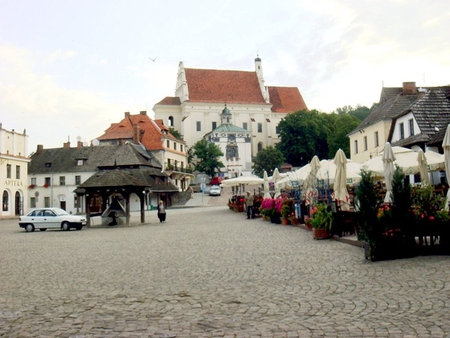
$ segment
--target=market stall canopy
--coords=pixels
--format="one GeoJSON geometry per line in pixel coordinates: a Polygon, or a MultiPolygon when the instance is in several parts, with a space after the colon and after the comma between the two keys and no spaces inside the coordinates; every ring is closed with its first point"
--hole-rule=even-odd
{"type": "Polygon", "coordinates": [[[246,185],[260,185],[264,184],[264,179],[254,176],[241,176],[236,178],[223,180],[221,184],[222,184],[223,187],[227,187],[236,186],[241,184],[246,185]]]}

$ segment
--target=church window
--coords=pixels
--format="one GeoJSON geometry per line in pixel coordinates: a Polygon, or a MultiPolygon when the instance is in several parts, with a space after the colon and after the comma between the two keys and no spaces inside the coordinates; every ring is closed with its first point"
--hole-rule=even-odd
{"type": "Polygon", "coordinates": [[[196,121],[196,131],[201,131],[201,121],[196,121]]]}
{"type": "Polygon", "coordinates": [[[173,116],[169,116],[168,119],[168,123],[169,127],[173,127],[174,125],[174,120],[173,116]]]}
{"type": "Polygon", "coordinates": [[[243,129],[247,130],[249,129],[247,129],[248,127],[248,126],[246,122],[244,122],[243,125],[243,129]]]}
{"type": "Polygon", "coordinates": [[[212,122],[212,130],[215,130],[217,127],[217,122],[213,121],[215,122],[212,122]]]}
{"type": "Polygon", "coordinates": [[[258,123],[257,126],[258,133],[262,133],[262,123],[258,123]]]}
{"type": "Polygon", "coordinates": [[[258,152],[262,150],[263,146],[264,145],[260,142],[259,142],[257,147],[259,148],[257,148],[258,152]]]}

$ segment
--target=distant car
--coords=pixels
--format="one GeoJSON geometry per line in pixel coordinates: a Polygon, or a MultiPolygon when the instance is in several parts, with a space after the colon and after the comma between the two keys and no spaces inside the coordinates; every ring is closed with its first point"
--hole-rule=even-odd
{"type": "Polygon", "coordinates": [[[216,185],[212,186],[209,190],[209,195],[212,196],[220,196],[221,194],[221,188],[219,186],[216,185]]]}
{"type": "Polygon", "coordinates": [[[72,227],[80,231],[86,223],[86,216],[74,215],[68,213],[64,210],[59,208],[39,208],[31,210],[27,215],[19,217],[19,226],[28,232],[32,232],[36,229],[43,231],[50,229],[60,229],[68,232],[72,227]]]}
{"type": "Polygon", "coordinates": [[[223,178],[222,177],[218,177],[216,176],[212,178],[210,182],[210,185],[218,185],[222,182],[223,178]]]}

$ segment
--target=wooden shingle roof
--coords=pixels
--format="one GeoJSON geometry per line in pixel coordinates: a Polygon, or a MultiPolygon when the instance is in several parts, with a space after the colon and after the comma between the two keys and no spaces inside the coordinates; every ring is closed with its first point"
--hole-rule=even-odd
{"type": "Polygon", "coordinates": [[[111,146],[81,147],[77,148],[61,148],[45,149],[32,155],[28,168],[28,174],[39,174],[89,172],[95,172],[99,167],[130,166],[149,166],[157,168],[161,171],[162,166],[156,158],[149,152],[143,149],[140,145],[126,144],[127,145],[111,146]],[[81,164],[79,160],[83,160],[81,164]]]}
{"type": "Polygon", "coordinates": [[[178,188],[169,181],[169,179],[153,168],[143,167],[138,168],[108,169],[101,170],[92,176],[79,186],[79,188],[93,188],[124,187],[122,188],[137,187],[148,188],[150,192],[178,192],[178,188]]]}

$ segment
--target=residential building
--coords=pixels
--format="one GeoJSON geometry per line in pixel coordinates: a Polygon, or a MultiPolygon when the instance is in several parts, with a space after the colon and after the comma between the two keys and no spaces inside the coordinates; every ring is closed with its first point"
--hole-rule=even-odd
{"type": "Polygon", "coordinates": [[[417,88],[415,82],[404,82],[402,87],[383,87],[381,93],[379,102],[357,128],[349,134],[351,159],[356,162],[362,163],[380,153],[384,148],[385,143],[389,142],[394,146],[401,146],[410,148],[419,147],[425,151],[432,140],[445,129],[450,120],[450,86],[417,88]]]}
{"type": "Polygon", "coordinates": [[[101,146],[108,145],[122,145],[129,142],[142,144],[147,150],[151,151],[162,165],[162,170],[169,175],[173,183],[178,187],[180,191],[184,191],[188,189],[190,181],[193,177],[192,171],[188,169],[187,150],[186,142],[178,139],[170,133],[169,128],[165,126],[162,120],[153,120],[148,116],[146,111],[141,111],[140,114],[132,114],[125,112],[124,118],[118,123],[114,123],[107,129],[103,135],[92,141],[92,142],[101,146]]]}
{"type": "Polygon", "coordinates": [[[16,132],[14,129],[10,130],[4,129],[0,122],[0,179],[1,203],[0,219],[22,215],[28,211],[28,206],[27,199],[28,195],[27,184],[27,166],[30,160],[27,156],[28,152],[28,136],[25,130],[21,133],[16,132]]]}
{"type": "Polygon", "coordinates": [[[255,71],[203,69],[185,68],[183,62],[179,62],[176,85],[175,96],[165,98],[153,106],[155,118],[163,120],[166,125],[180,132],[189,147],[215,130],[221,122],[221,113],[225,104],[230,112],[229,123],[248,132],[251,140],[251,152],[242,159],[244,163],[250,163],[252,159],[262,148],[275,145],[278,141],[278,123],[289,113],[308,109],[297,87],[284,87],[266,86],[263,72],[261,60],[258,56],[255,60],[255,71]]]}
{"type": "MultiPolygon", "coordinates": [[[[86,212],[84,195],[76,192],[77,188],[90,178],[98,173],[104,168],[116,167],[120,169],[145,167],[150,170],[155,182],[164,181],[165,189],[156,188],[149,185],[147,191],[145,205],[150,209],[152,205],[156,206],[161,193],[173,194],[179,190],[168,181],[168,176],[161,172],[161,165],[154,155],[138,144],[112,145],[108,147],[92,146],[84,148],[82,142],[77,142],[77,147],[71,147],[68,141],[62,148],[44,149],[43,145],[38,145],[36,152],[32,155],[28,170],[28,174],[30,198],[30,207],[59,207],[71,213],[77,214],[86,212]]],[[[90,212],[101,212],[105,202],[100,195],[96,196],[90,196],[90,212]]],[[[136,211],[141,210],[138,196],[130,197],[130,211],[136,211]]]]}

